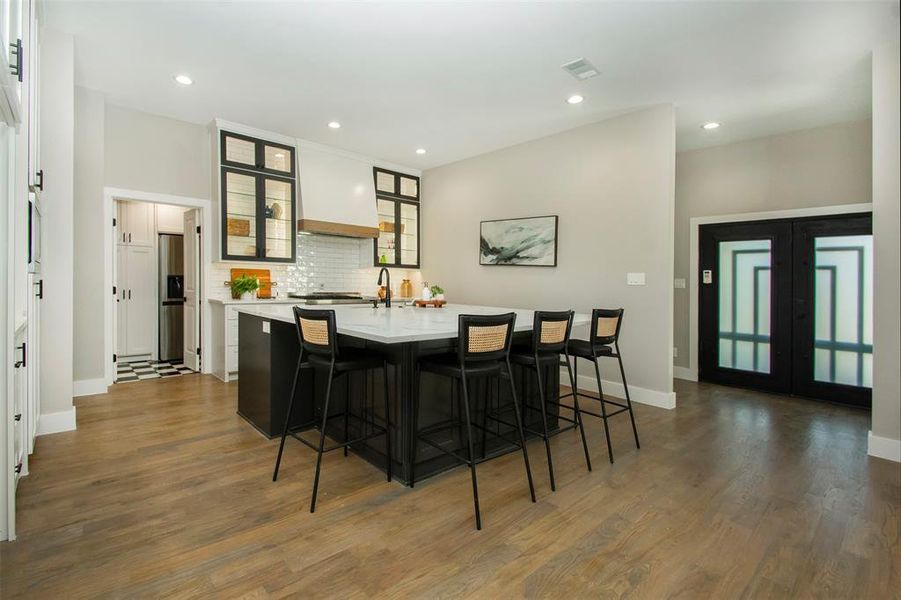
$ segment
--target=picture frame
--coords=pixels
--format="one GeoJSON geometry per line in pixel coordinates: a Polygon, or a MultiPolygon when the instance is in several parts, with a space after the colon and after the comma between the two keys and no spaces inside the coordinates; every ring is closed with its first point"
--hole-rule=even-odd
{"type": "Polygon", "coordinates": [[[559,220],[558,215],[540,216],[480,221],[480,239],[479,264],[485,266],[520,266],[557,267],[558,224],[559,220]]]}

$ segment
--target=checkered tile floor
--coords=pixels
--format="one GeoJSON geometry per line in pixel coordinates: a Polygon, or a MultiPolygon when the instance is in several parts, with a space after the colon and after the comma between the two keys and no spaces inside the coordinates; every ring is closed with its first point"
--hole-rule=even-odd
{"type": "Polygon", "coordinates": [[[171,363],[167,361],[136,361],[138,362],[118,363],[116,383],[120,383],[152,379],[174,377],[194,373],[194,371],[188,368],[184,364],[178,363],[171,363]]]}

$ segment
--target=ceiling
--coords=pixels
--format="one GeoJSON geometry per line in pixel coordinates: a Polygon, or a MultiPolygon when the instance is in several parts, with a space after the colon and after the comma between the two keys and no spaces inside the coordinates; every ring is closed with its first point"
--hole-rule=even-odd
{"type": "Polygon", "coordinates": [[[876,41],[899,32],[898,3],[832,2],[645,3],[375,2],[165,2],[46,0],[45,23],[75,35],[76,84],[105,92],[108,102],[204,125],[216,117],[326,144],[418,168],[425,169],[592,122],[642,106],[671,102],[676,106],[678,147],[684,150],[870,116],[870,50],[876,41]],[[580,83],[559,66],[581,56],[595,63],[601,75],[580,83]],[[195,85],[183,88],[172,81],[176,73],[190,73],[195,85]],[[722,122],[720,130],[708,133],[699,127],[708,120],[722,122]],[[585,102],[570,106],[565,99],[577,92],[585,102]],[[343,124],[339,130],[326,127],[333,119],[343,124]]]}

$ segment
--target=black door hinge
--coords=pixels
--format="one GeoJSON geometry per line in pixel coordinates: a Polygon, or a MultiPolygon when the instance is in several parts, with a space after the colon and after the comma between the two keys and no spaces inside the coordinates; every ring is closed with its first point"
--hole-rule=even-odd
{"type": "Polygon", "coordinates": [[[13,75],[16,75],[19,82],[23,82],[23,55],[22,40],[18,38],[15,43],[10,43],[11,50],[11,54],[15,55],[15,60],[11,62],[10,68],[13,75]]]}
{"type": "Polygon", "coordinates": [[[115,286],[113,286],[112,291],[113,295],[116,296],[117,294],[117,287],[115,286]]]}
{"type": "Polygon", "coordinates": [[[22,464],[21,462],[14,467],[14,472],[18,474],[19,473],[20,473],[22,468],[22,464]]]}
{"type": "Polygon", "coordinates": [[[27,367],[27,347],[25,341],[21,345],[16,347],[16,349],[21,349],[22,353],[22,357],[21,361],[17,361],[13,364],[15,368],[27,367]]]}
{"type": "Polygon", "coordinates": [[[113,354],[113,361],[114,363],[117,362],[117,354],[113,354]]]}
{"type": "Polygon", "coordinates": [[[43,279],[42,279],[37,282],[38,290],[37,294],[36,292],[36,297],[39,299],[43,299],[44,296],[43,279]]]}
{"type": "Polygon", "coordinates": [[[22,416],[21,413],[19,413],[14,415],[14,421],[20,421],[22,416]]]}
{"type": "Polygon", "coordinates": [[[201,228],[202,227],[198,226],[196,228],[196,233],[199,234],[201,233],[201,228]]]}
{"type": "Polygon", "coordinates": [[[43,191],[44,187],[43,186],[43,181],[44,173],[42,169],[35,173],[36,181],[34,187],[38,189],[43,191]]]}
{"type": "Polygon", "coordinates": [[[198,358],[201,356],[201,348],[197,347],[199,348],[196,348],[196,354],[198,358]]]}
{"type": "Polygon", "coordinates": [[[112,219],[112,223],[113,227],[116,227],[117,225],[117,220],[115,217],[112,219]]]}

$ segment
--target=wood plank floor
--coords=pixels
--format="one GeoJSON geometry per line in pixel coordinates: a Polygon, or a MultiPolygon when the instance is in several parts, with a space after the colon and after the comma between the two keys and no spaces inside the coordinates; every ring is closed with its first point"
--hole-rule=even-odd
{"type": "Polygon", "coordinates": [[[595,470],[587,474],[575,431],[553,440],[558,492],[550,493],[541,441],[529,443],[539,500],[530,504],[518,453],[479,466],[484,531],[474,531],[468,471],[462,468],[409,489],[383,481],[382,474],[358,458],[326,455],[317,514],[307,512],[314,454],[290,440],[278,484],[270,479],[278,441],[266,441],[235,414],[237,386],[201,375],[116,385],[108,395],[77,399],[78,431],[39,438],[29,476],[19,484],[19,541],[0,545],[1,598],[150,597],[344,598],[553,597],[721,598],[762,597],[897,598],[901,589],[901,466],[865,456],[869,414],[810,401],[677,381],[678,409],[673,412],[637,404],[636,412],[643,448],[635,450],[626,414],[612,423],[617,463],[607,463],[601,422],[589,419],[589,439],[595,470]]]}

